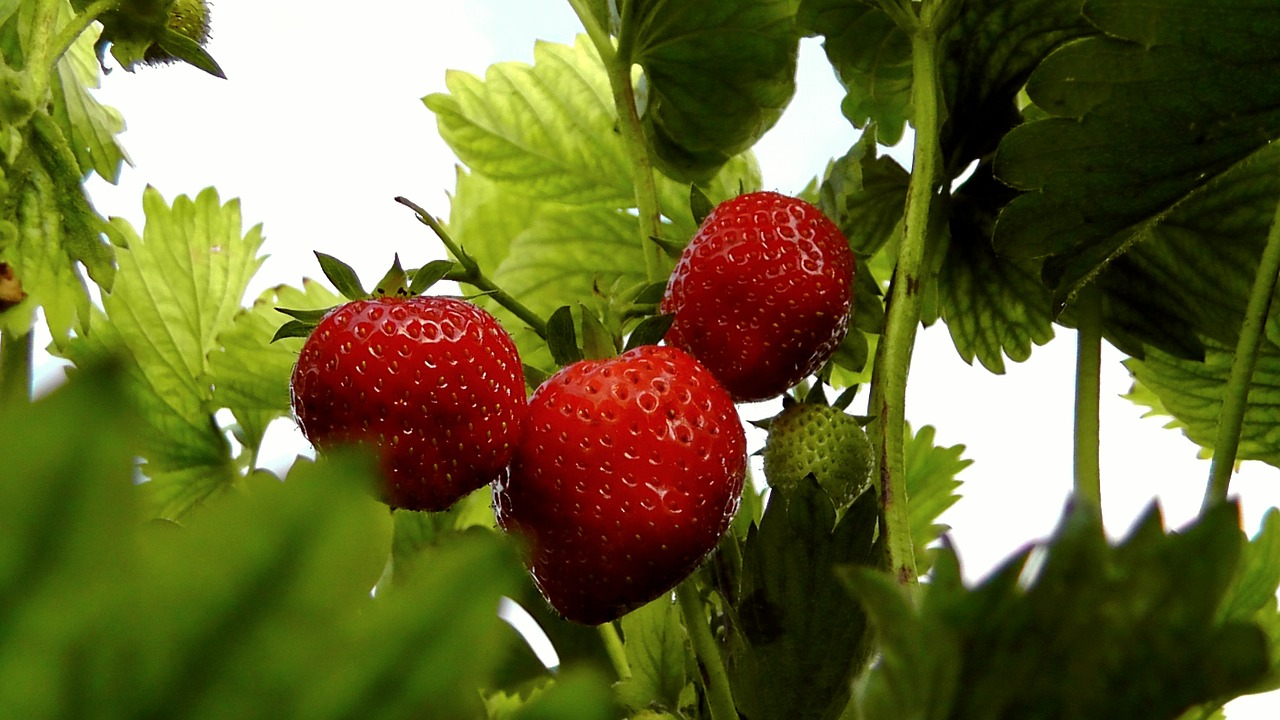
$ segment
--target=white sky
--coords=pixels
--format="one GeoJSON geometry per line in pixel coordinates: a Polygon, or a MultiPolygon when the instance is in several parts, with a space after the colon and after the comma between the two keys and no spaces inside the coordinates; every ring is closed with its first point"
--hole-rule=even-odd
{"type": "MultiPolygon", "coordinates": [[[[125,216],[140,229],[142,187],[153,184],[169,199],[214,185],[225,199],[241,197],[246,227],[264,222],[268,260],[250,289],[250,298],[268,286],[320,275],[310,251],[321,250],[348,259],[367,282],[379,277],[396,251],[408,267],[442,255],[437,241],[392,197],[404,194],[438,215],[447,215],[455,160],[436,132],[434,119],[419,98],[444,89],[444,70],[457,67],[480,75],[490,62],[531,59],[534,37],[568,43],[577,22],[564,1],[475,0],[464,3],[394,0],[365,4],[359,12],[318,11],[316,3],[284,0],[269,3],[222,0],[214,6],[212,53],[230,78],[220,82],[184,65],[109,75],[97,97],[122,111],[129,127],[122,139],[133,161],[118,187],[95,181],[91,192],[102,214],[125,216]]],[[[964,498],[945,516],[971,577],[977,577],[1020,546],[1053,530],[1071,485],[1074,335],[1059,327],[1057,339],[999,377],[962,363],[940,325],[922,332],[911,377],[908,416],[914,426],[934,424],[940,445],[965,444],[974,463],[962,476],[964,498]]],[[[1105,518],[1114,535],[1122,534],[1154,497],[1160,497],[1171,526],[1195,516],[1209,469],[1192,444],[1120,397],[1130,387],[1118,353],[1104,353],[1102,466],[1105,518]]],[[[782,121],[757,148],[767,187],[795,192],[857,136],[839,114],[840,91],[815,41],[803,45],[799,94],[782,121]]],[[[1280,502],[1280,469],[1247,462],[1232,487],[1242,497],[1246,530],[1254,533],[1264,510],[1280,502]]],[[[1243,699],[1232,707],[1232,720],[1275,716],[1280,696],[1243,699]]],[[[272,432],[284,455],[297,452],[302,439],[285,425],[272,432]]],[[[769,414],[764,408],[743,408],[749,419],[769,414]]],[[[38,371],[46,378],[55,370],[46,364],[38,371]]]]}

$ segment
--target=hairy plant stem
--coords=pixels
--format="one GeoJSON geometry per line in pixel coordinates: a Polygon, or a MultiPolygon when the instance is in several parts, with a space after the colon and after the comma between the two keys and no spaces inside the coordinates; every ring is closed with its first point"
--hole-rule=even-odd
{"type": "Polygon", "coordinates": [[[403,197],[395,197],[397,202],[413,210],[421,222],[431,228],[456,261],[456,269],[445,275],[445,279],[474,286],[528,325],[532,330],[545,340],[547,336],[547,321],[501,288],[483,273],[477,262],[471,257],[454,241],[440,222],[423,208],[403,197]]]}
{"type": "Polygon", "coordinates": [[[49,70],[53,73],[53,67],[69,50],[74,43],[88,28],[95,21],[103,14],[112,10],[119,5],[122,0],[96,0],[72,18],[70,22],[60,30],[49,46],[53,49],[48,62],[49,70]]]}
{"type": "Polygon", "coordinates": [[[727,675],[719,649],[709,627],[703,603],[694,576],[690,576],[676,587],[676,594],[686,629],[702,671],[701,675],[712,720],[736,720],[738,715],[727,675]]]}
{"type": "Polygon", "coordinates": [[[613,622],[607,622],[596,626],[610,660],[620,681],[632,678],[632,673],[622,640],[613,622]]]}
{"type": "Polygon", "coordinates": [[[22,335],[15,335],[7,330],[0,332],[0,407],[7,407],[11,405],[30,402],[32,390],[32,375],[34,342],[32,333],[28,332],[22,335]]]}
{"type": "Polygon", "coordinates": [[[905,400],[911,359],[920,320],[925,277],[925,260],[930,239],[930,216],[942,173],[939,137],[941,122],[941,98],[937,75],[936,40],[927,2],[912,31],[913,95],[915,145],[902,236],[888,300],[885,334],[877,351],[872,399],[878,452],[878,480],[891,572],[916,597],[919,582],[910,527],[905,455],[906,425],[905,400]]]}
{"type": "MultiPolygon", "coordinates": [[[[654,239],[660,236],[660,210],[655,174],[637,105],[632,77],[631,47],[626,34],[621,38],[616,49],[608,32],[601,26],[585,0],[570,0],[571,5],[581,21],[604,64],[611,87],[618,119],[618,128],[631,168],[640,229],[640,240],[647,278],[651,283],[663,279],[663,248],[654,239]]],[[[621,0],[620,14],[625,23],[632,11],[630,0],[621,0]]]]}
{"type": "Polygon", "coordinates": [[[1096,288],[1086,286],[1077,299],[1078,313],[1074,448],[1074,489],[1077,502],[1089,503],[1097,510],[1101,510],[1101,481],[1099,455],[1100,439],[1100,418],[1101,326],[1101,299],[1096,288]]]}
{"type": "Polygon", "coordinates": [[[1231,371],[1224,391],[1211,463],[1209,480],[1203,503],[1203,510],[1227,499],[1231,477],[1236,460],[1253,375],[1268,316],[1280,273],[1280,204],[1278,204],[1260,261],[1241,326],[1231,371]]]}

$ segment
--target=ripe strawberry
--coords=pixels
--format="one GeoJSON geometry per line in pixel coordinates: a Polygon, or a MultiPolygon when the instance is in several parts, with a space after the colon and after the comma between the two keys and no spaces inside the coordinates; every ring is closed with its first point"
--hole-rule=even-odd
{"type": "Polygon", "coordinates": [[[847,506],[870,484],[873,459],[873,450],[869,439],[857,420],[838,408],[820,404],[800,403],[785,408],[769,425],[769,434],[763,452],[764,472],[770,487],[786,490],[792,488],[806,476],[812,474],[838,507],[847,506]]]}
{"type": "Polygon", "coordinates": [[[610,359],[578,361],[552,376],[530,397],[530,418],[507,479],[493,483],[497,520],[505,530],[522,533],[530,545],[529,566],[534,580],[551,605],[569,620],[589,625],[610,621],[668,591],[694,570],[722,537],[738,507],[746,468],[745,435],[732,400],[707,370],[678,348],[647,345],[610,359]]]}
{"type": "Polygon", "coordinates": [[[809,203],[772,192],[757,192],[736,197],[717,206],[703,222],[675,267],[661,304],[662,312],[675,314],[665,342],[683,348],[711,370],[737,402],[765,400],[782,393],[819,368],[834,352],[847,333],[855,262],[846,239],[835,224],[809,203]]]}
{"type": "Polygon", "coordinates": [[[379,297],[349,302],[327,313],[304,345],[292,375],[291,388],[294,412],[305,436],[321,451],[346,443],[361,442],[377,449],[385,479],[385,498],[390,506],[418,510],[444,510],[464,495],[488,483],[504,472],[517,444],[528,413],[520,360],[511,338],[493,316],[471,303],[445,296],[379,297]]]}

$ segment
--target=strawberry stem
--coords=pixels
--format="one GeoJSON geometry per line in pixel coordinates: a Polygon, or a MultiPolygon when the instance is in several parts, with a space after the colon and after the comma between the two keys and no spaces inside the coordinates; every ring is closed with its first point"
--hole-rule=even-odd
{"type": "Polygon", "coordinates": [[[1086,287],[1078,297],[1077,360],[1076,374],[1074,483],[1076,500],[1092,504],[1098,511],[1101,507],[1101,484],[1099,454],[1100,436],[1101,308],[1100,296],[1094,287],[1086,287]]]}
{"type": "MultiPolygon", "coordinates": [[[[606,69],[612,90],[618,119],[618,129],[632,168],[634,190],[640,227],[640,239],[647,277],[651,281],[661,280],[663,273],[663,248],[656,238],[660,237],[660,209],[653,165],[636,101],[632,75],[633,62],[631,57],[630,34],[622,31],[616,49],[609,33],[601,26],[586,0],[569,0],[587,32],[606,69]]],[[[627,0],[619,0],[623,28],[632,14],[632,3],[627,0]]]]}
{"type": "Polygon", "coordinates": [[[709,627],[707,615],[694,576],[690,576],[677,586],[676,594],[686,629],[702,671],[699,676],[702,680],[712,720],[737,720],[738,715],[727,675],[719,649],[709,627]]]}
{"type": "Polygon", "coordinates": [[[1236,461],[1251,384],[1273,297],[1280,274],[1280,204],[1278,204],[1262,255],[1241,326],[1233,363],[1220,410],[1209,479],[1202,510],[1227,500],[1231,476],[1236,461]]]}
{"type": "Polygon", "coordinates": [[[413,210],[421,223],[430,227],[456,261],[456,267],[443,277],[448,280],[473,286],[502,306],[528,325],[543,340],[548,339],[547,321],[500,287],[484,274],[475,259],[470,256],[455,242],[437,219],[418,205],[403,197],[395,197],[395,201],[413,210]]]}
{"type": "Polygon", "coordinates": [[[935,13],[946,3],[924,2],[918,18],[913,14],[901,20],[912,37],[913,97],[915,145],[900,248],[888,300],[885,332],[878,350],[873,379],[872,413],[876,415],[875,428],[882,512],[885,519],[890,570],[901,584],[907,587],[913,596],[918,596],[919,582],[909,518],[905,444],[907,431],[905,408],[907,381],[921,313],[924,286],[927,281],[925,264],[934,201],[943,185],[940,142],[942,100],[938,77],[935,13]]]}
{"type": "Polygon", "coordinates": [[[57,36],[53,38],[48,47],[52,48],[47,61],[48,72],[53,72],[55,66],[77,40],[89,27],[96,20],[103,14],[116,8],[123,0],[96,0],[75,16],[63,27],[58,31],[57,36]]]}
{"type": "Polygon", "coordinates": [[[632,677],[632,673],[622,640],[613,622],[607,622],[596,626],[607,653],[620,681],[624,681],[632,677]]]}
{"type": "Polygon", "coordinates": [[[32,390],[33,334],[29,332],[17,336],[8,330],[0,331],[0,407],[29,403],[32,390]]]}

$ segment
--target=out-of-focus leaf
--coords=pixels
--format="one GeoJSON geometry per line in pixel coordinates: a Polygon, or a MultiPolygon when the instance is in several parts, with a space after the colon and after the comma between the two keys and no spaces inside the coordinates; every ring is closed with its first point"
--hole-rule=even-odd
{"type": "Polygon", "coordinates": [[[794,93],[799,34],[793,23],[797,0],[640,0],[620,5],[624,11],[618,45],[624,61],[642,66],[648,101],[642,116],[645,132],[659,166],[667,176],[685,183],[711,179],[730,158],[749,149],[779,118],[794,93]]]}
{"type": "Polygon", "coordinates": [[[1024,568],[1029,553],[1020,553],[973,589],[964,587],[955,553],[949,546],[940,553],[919,609],[914,610],[905,596],[893,593],[889,577],[862,571],[848,575],[851,590],[868,606],[880,635],[883,660],[868,680],[862,716],[871,720],[908,717],[960,719],[1032,717],[1066,720],[1174,719],[1194,706],[1235,696],[1260,680],[1269,667],[1265,637],[1255,624],[1215,618],[1239,565],[1241,544],[1237,507],[1223,503],[1207,511],[1195,524],[1178,533],[1166,534],[1158,511],[1151,510],[1119,545],[1109,547],[1097,513],[1085,506],[1069,509],[1032,574],[1024,568]]]}

